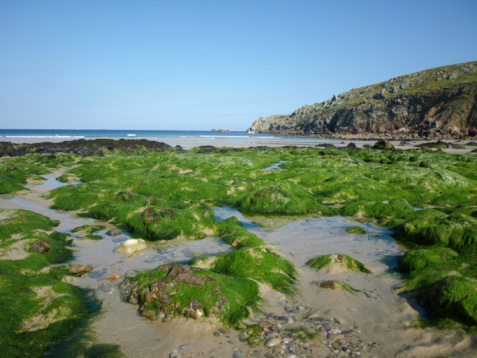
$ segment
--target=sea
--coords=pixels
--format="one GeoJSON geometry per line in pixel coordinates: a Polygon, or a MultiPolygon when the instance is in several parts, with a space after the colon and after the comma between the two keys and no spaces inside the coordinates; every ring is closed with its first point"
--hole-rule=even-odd
{"type": "Polygon", "coordinates": [[[186,149],[203,145],[212,145],[220,147],[275,146],[285,146],[289,145],[304,146],[314,146],[321,143],[337,141],[337,139],[331,139],[276,135],[249,133],[241,131],[222,132],[202,131],[166,130],[85,130],[81,129],[73,130],[69,129],[65,130],[59,129],[0,129],[0,141],[7,142],[25,143],[40,142],[55,142],[82,139],[86,140],[103,138],[116,139],[144,139],[163,142],[173,146],[180,145],[186,149]]]}

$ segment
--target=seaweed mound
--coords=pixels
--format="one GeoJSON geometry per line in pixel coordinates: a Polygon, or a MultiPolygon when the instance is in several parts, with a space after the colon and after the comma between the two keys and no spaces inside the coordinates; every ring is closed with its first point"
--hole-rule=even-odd
{"type": "Polygon", "coordinates": [[[228,325],[234,325],[248,316],[248,308],[256,310],[260,298],[258,285],[250,280],[222,275],[205,270],[191,267],[187,265],[168,264],[159,266],[155,269],[124,280],[120,286],[122,293],[126,295],[129,302],[139,305],[139,312],[150,319],[165,318],[177,316],[182,316],[197,319],[201,317],[216,318],[228,325]]]}
{"type": "Polygon", "coordinates": [[[322,270],[327,269],[329,273],[339,273],[349,271],[353,271],[365,273],[372,273],[363,263],[346,255],[337,253],[322,255],[308,261],[306,265],[310,267],[318,270],[322,270]]]}
{"type": "Polygon", "coordinates": [[[294,214],[317,213],[324,215],[332,215],[336,214],[336,210],[318,202],[315,197],[302,187],[290,182],[284,181],[261,181],[249,185],[241,195],[234,200],[234,205],[238,208],[244,211],[254,213],[269,213],[294,214]]]}

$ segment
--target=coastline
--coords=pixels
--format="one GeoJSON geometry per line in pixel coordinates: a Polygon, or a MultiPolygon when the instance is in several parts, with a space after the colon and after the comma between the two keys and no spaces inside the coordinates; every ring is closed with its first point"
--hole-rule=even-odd
{"type": "MultiPolygon", "coordinates": [[[[223,147],[242,148],[266,146],[267,147],[282,147],[286,146],[309,147],[313,147],[327,144],[331,144],[338,148],[344,148],[351,143],[355,144],[357,148],[361,149],[367,146],[372,146],[381,138],[371,139],[343,138],[328,138],[301,136],[293,136],[295,137],[285,139],[273,137],[267,138],[263,137],[253,138],[232,138],[228,137],[216,138],[211,137],[199,138],[165,137],[150,138],[138,137],[120,138],[127,140],[136,140],[145,139],[149,141],[162,142],[172,146],[180,146],[185,149],[190,149],[195,147],[211,145],[215,147],[223,147]]],[[[469,153],[477,147],[465,145],[471,140],[458,141],[454,140],[443,140],[442,142],[448,143],[451,147],[441,149],[448,154],[462,154],[469,153]],[[461,148],[453,148],[454,145],[461,148]]],[[[2,138],[2,142],[16,144],[57,143],[67,142],[71,139],[57,138],[59,139],[49,138],[47,142],[40,138],[2,138]]],[[[433,142],[433,140],[427,140],[419,139],[402,141],[389,139],[389,142],[397,149],[407,150],[423,144],[433,142]]],[[[120,140],[117,138],[103,137],[105,138],[89,138],[83,140],[108,139],[120,140]]]]}

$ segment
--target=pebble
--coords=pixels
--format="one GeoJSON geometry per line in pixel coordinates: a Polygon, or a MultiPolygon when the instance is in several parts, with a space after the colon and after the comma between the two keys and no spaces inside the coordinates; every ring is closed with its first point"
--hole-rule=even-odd
{"type": "Polygon", "coordinates": [[[268,347],[274,347],[280,344],[280,339],[276,338],[272,338],[267,341],[266,340],[265,346],[268,347]]]}
{"type": "MultiPolygon", "coordinates": [[[[372,351],[380,343],[363,340],[360,336],[360,327],[354,323],[348,325],[347,320],[341,317],[326,318],[318,314],[315,310],[302,304],[293,304],[284,298],[280,312],[262,314],[250,317],[251,321],[260,327],[260,332],[257,337],[253,337],[251,343],[257,345],[246,354],[241,351],[242,343],[250,340],[251,331],[241,331],[238,339],[231,339],[228,330],[218,329],[213,334],[217,337],[223,334],[226,339],[224,343],[228,343],[227,349],[233,350],[232,358],[284,358],[313,357],[317,356],[317,347],[329,349],[329,355],[333,357],[342,357],[359,358],[363,356],[369,357],[372,351]],[[313,340],[307,340],[304,334],[306,332],[317,334],[317,338],[313,340]],[[258,342],[266,342],[261,344],[258,342]]],[[[169,355],[170,358],[190,358],[181,349],[184,345],[169,355]]],[[[355,307],[348,307],[347,311],[357,311],[355,307]]],[[[213,358],[218,358],[213,353],[209,352],[213,358]]],[[[323,315],[327,315],[331,312],[322,312],[323,315]]]]}

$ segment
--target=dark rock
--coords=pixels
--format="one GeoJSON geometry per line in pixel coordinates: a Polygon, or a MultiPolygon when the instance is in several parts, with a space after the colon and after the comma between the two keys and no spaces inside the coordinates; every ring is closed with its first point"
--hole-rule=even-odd
{"type": "Polygon", "coordinates": [[[374,144],[372,148],[374,149],[385,150],[394,150],[395,148],[388,140],[384,139],[380,139],[379,141],[374,144]]]}
{"type": "Polygon", "coordinates": [[[56,248],[55,247],[51,242],[47,240],[41,239],[32,244],[29,249],[30,252],[35,251],[41,254],[47,254],[50,250],[54,250],[56,248]]]}
{"type": "Polygon", "coordinates": [[[112,229],[106,232],[106,234],[110,236],[115,236],[123,234],[121,233],[123,232],[119,229],[112,229]]]}

